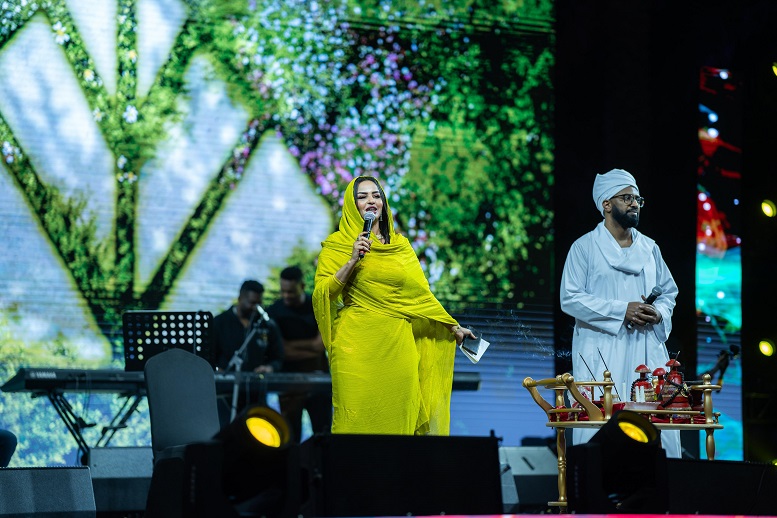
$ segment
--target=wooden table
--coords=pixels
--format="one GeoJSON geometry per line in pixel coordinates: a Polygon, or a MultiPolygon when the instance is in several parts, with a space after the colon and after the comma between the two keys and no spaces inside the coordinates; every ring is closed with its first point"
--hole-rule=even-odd
{"type": "MultiPolygon", "coordinates": [[[[556,430],[557,455],[558,459],[558,501],[550,501],[547,505],[566,508],[568,504],[566,485],[566,445],[565,430],[569,428],[590,429],[598,429],[608,422],[613,412],[613,404],[612,391],[614,386],[609,371],[605,371],[603,382],[576,382],[571,374],[567,373],[551,378],[536,381],[529,377],[524,379],[523,384],[537,404],[545,411],[548,418],[546,426],[556,430]],[[601,387],[603,394],[601,409],[580,393],[579,386],[592,387],[601,387]],[[554,405],[543,398],[538,389],[540,386],[555,392],[554,405]],[[580,406],[574,407],[566,405],[564,395],[567,391],[580,406]],[[581,420],[582,416],[587,416],[589,420],[581,420]]],[[[708,460],[714,460],[715,452],[714,431],[724,428],[719,422],[719,413],[713,412],[712,399],[712,392],[721,389],[721,385],[712,385],[710,375],[704,374],[702,384],[688,386],[689,390],[702,392],[703,402],[703,410],[630,410],[639,413],[661,416],[667,416],[668,422],[651,423],[660,430],[703,430],[706,434],[706,452],[708,460]],[[701,416],[705,417],[703,423],[674,422],[678,418],[682,420],[699,421],[701,416]]]]}

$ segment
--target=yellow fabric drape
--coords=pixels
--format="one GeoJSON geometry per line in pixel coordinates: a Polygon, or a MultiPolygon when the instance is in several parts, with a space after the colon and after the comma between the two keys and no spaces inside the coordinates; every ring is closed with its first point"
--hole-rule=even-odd
{"type": "Polygon", "coordinates": [[[374,238],[370,251],[355,267],[346,283],[340,282],[334,274],[351,258],[354,243],[363,227],[363,219],[356,206],[353,193],[356,179],[346,189],[339,229],[324,240],[318,261],[313,298],[314,311],[323,340],[329,355],[333,381],[333,433],[428,433],[448,435],[450,426],[450,396],[452,383],[455,341],[449,327],[458,323],[444,309],[431,292],[416,255],[406,238],[394,232],[390,209],[384,198],[383,216],[389,222],[389,244],[383,244],[374,238]]]}

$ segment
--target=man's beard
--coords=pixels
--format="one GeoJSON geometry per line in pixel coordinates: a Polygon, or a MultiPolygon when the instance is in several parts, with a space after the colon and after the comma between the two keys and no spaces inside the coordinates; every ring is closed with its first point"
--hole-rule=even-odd
{"type": "Polygon", "coordinates": [[[627,211],[619,211],[621,210],[613,206],[613,219],[621,226],[625,229],[632,228],[637,228],[639,221],[639,213],[637,212],[630,213],[627,211]]]}

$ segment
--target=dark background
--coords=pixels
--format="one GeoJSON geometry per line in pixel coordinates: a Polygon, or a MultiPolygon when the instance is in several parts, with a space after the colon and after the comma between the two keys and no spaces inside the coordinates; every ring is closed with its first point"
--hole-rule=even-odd
{"type": "MultiPolygon", "coordinates": [[[[731,69],[743,78],[744,107],[742,115],[743,135],[742,221],[743,315],[742,340],[744,459],[765,461],[777,458],[775,404],[777,362],[758,353],[757,344],[761,336],[774,339],[777,320],[773,315],[771,300],[776,288],[774,254],[777,249],[777,222],[760,214],[760,201],[766,197],[777,199],[774,152],[777,147],[777,79],[770,67],[777,59],[777,3],[769,1],[708,2],[559,0],[557,4],[556,145],[556,182],[554,195],[556,243],[554,274],[557,289],[567,251],[575,239],[594,228],[600,219],[593,205],[592,190],[594,175],[618,167],[633,173],[646,200],[639,230],[656,240],[680,290],[673,319],[674,329],[667,347],[673,353],[680,351],[687,378],[696,372],[697,323],[695,301],[696,204],[698,141],[699,67],[708,66],[731,69]]],[[[557,295],[555,299],[555,348],[571,349],[572,319],[560,311],[557,295]]],[[[556,354],[556,373],[570,370],[569,355],[556,354]]]]}

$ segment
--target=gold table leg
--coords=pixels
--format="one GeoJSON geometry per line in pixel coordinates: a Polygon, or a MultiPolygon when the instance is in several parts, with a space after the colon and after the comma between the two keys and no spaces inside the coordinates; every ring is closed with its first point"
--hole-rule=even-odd
{"type": "Polygon", "coordinates": [[[557,440],[558,475],[558,489],[559,497],[558,501],[548,503],[549,506],[562,507],[566,508],[568,504],[567,502],[566,481],[566,445],[565,428],[556,428],[557,440]]]}
{"type": "Polygon", "coordinates": [[[706,451],[708,460],[714,460],[715,455],[715,451],[714,430],[712,429],[706,429],[706,451]]]}

